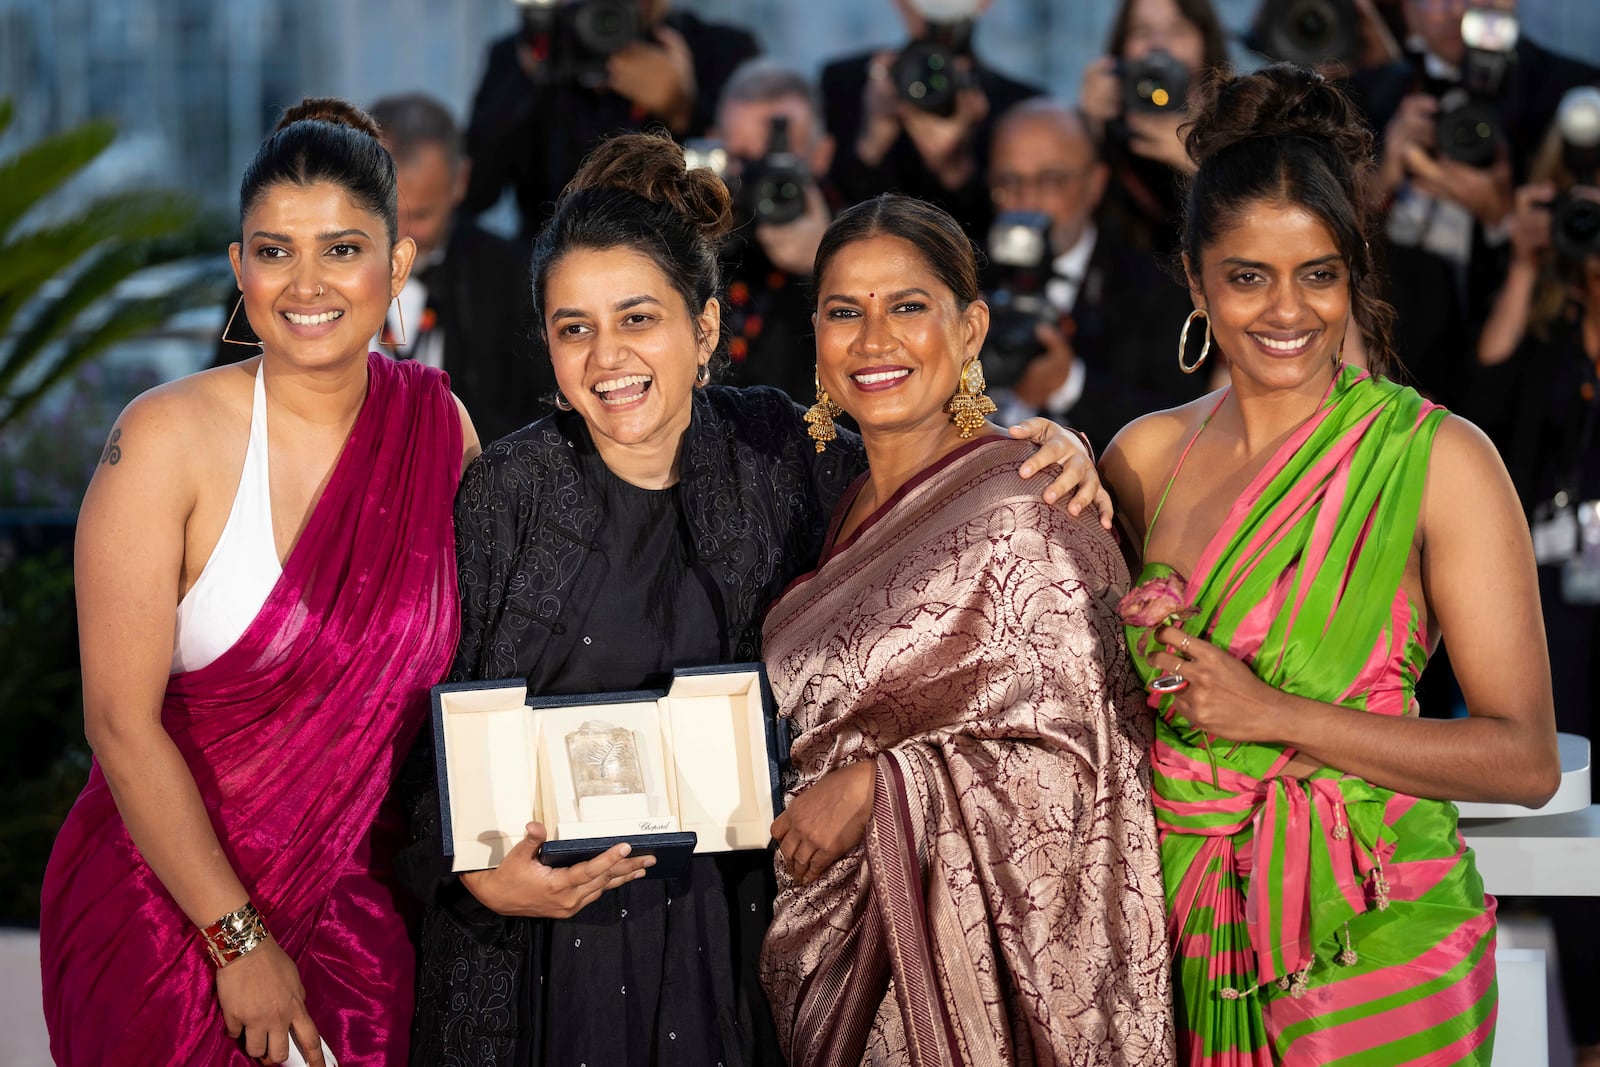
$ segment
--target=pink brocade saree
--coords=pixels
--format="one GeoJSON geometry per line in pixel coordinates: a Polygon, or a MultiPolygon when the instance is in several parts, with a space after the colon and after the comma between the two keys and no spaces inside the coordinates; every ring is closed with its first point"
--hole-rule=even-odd
{"type": "Polygon", "coordinates": [[[792,1067],[843,1067],[855,1064],[1002,1064],[1163,1065],[1174,1061],[1169,969],[1147,755],[1152,725],[1121,640],[1115,605],[1128,583],[1118,548],[1090,516],[1078,520],[1044,504],[1015,471],[1032,446],[988,437],[965,445],[918,476],[773,607],[765,625],[765,655],[781,714],[800,727],[792,752],[793,796],[830,771],[863,759],[876,763],[875,802],[863,841],[809,885],[794,885],[779,863],[779,893],[760,965],[782,1044],[792,1067]]]}
{"type": "MultiPolygon", "coordinates": [[[[236,644],[213,663],[169,679],[162,720],[189,765],[225,853],[277,940],[299,967],[311,1016],[344,1067],[404,1062],[411,1012],[413,952],[389,877],[389,848],[379,808],[426,713],[427,689],[446,672],[459,629],[450,508],[460,470],[461,434],[458,412],[442,373],[375,355],[369,358],[369,392],[331,477],[265,606],[236,644]]],[[[251,1064],[238,1042],[228,1038],[214,992],[214,980],[195,929],[139,855],[97,763],[55,843],[44,886],[41,927],[44,1003],[54,1057],[59,1065],[251,1064]]]]}

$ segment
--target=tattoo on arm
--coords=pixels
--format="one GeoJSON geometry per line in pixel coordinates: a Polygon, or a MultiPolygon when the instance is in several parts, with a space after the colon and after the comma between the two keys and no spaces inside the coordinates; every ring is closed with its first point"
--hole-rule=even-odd
{"type": "Polygon", "coordinates": [[[120,445],[121,427],[113,429],[100,459],[100,464],[117,465],[121,458],[122,452],[120,445]]]}

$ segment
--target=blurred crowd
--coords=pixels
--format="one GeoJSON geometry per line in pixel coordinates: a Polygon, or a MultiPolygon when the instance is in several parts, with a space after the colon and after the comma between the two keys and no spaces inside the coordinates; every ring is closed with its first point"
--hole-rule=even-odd
{"type": "MultiPolygon", "coordinates": [[[[741,223],[724,251],[730,356],[720,381],[777,386],[807,406],[814,398],[811,267],[821,236],[837,210],[887,191],[907,193],[945,206],[984,252],[993,320],[982,363],[1004,419],[1041,413],[1082,430],[1099,449],[1132,417],[1183,402],[1227,381],[1217,358],[1198,376],[1181,373],[1174,352],[1191,303],[1176,259],[1184,179],[1194,168],[1183,143],[1186,93],[1219,64],[1284,60],[1315,66],[1347,87],[1379,138],[1368,195],[1385,220],[1384,262],[1403,380],[1478,424],[1500,448],[1528,514],[1538,555],[1560,729],[1593,737],[1600,596],[1600,378],[1600,26],[1584,41],[1536,40],[1523,30],[1514,0],[1264,0],[1244,40],[1230,40],[1208,0],[1121,0],[1102,57],[1087,68],[1075,99],[1058,99],[990,64],[983,51],[984,0],[891,0],[904,20],[904,39],[839,55],[814,78],[762,52],[750,29],[714,23],[662,0],[520,0],[521,30],[493,44],[465,125],[427,96],[390,97],[371,106],[398,165],[402,232],[418,242],[418,267],[375,345],[446,369],[487,442],[543,413],[554,385],[531,324],[525,250],[588,150],[613,132],[664,127],[733,187],[741,223]],[[497,237],[472,221],[509,194],[518,208],[519,234],[497,237]]],[[[1594,935],[1570,941],[1568,986],[1595,990],[1594,935]]],[[[243,319],[231,323],[218,359],[240,358],[251,336],[243,319]]],[[[1577,1043],[1600,1044],[1600,1020],[1574,1012],[1577,1043]]],[[[1424,697],[1450,711],[1448,685],[1424,697]]]]}

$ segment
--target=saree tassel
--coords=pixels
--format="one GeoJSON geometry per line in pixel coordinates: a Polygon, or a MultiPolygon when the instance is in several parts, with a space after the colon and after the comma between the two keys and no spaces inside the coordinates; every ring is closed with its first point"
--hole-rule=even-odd
{"type": "Polygon", "coordinates": [[[1373,897],[1375,910],[1386,911],[1390,906],[1390,900],[1389,895],[1391,887],[1384,874],[1381,860],[1374,849],[1374,861],[1375,865],[1371,872],[1373,897]]]}
{"type": "Polygon", "coordinates": [[[1344,923],[1345,942],[1344,947],[1338,955],[1337,959],[1340,964],[1347,967],[1355,965],[1359,959],[1358,955],[1353,946],[1353,938],[1350,933],[1348,922],[1344,923]]]}

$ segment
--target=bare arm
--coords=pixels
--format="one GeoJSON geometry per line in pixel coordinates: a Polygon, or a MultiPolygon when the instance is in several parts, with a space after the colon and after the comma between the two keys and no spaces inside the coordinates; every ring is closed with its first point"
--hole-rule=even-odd
{"type": "Polygon", "coordinates": [[[1509,221],[1512,256],[1505,281],[1496,295],[1479,339],[1477,357],[1479,364],[1490,366],[1505,362],[1515,353],[1526,332],[1540,275],[1541,257],[1551,238],[1551,218],[1549,210],[1537,206],[1553,195],[1553,187],[1546,182],[1520,188],[1516,195],[1516,208],[1509,221]]]}
{"type": "MultiPolygon", "coordinates": [[[[1443,720],[1382,716],[1285,694],[1261,682],[1246,665],[1210,643],[1192,638],[1181,655],[1159,652],[1151,661],[1165,671],[1178,670],[1190,684],[1173,702],[1177,713],[1218,738],[1286,745],[1326,765],[1410,795],[1456,800],[1511,802],[1537,808],[1555,792],[1560,776],[1549,668],[1530,536],[1510,480],[1491,444],[1474,426],[1453,417],[1440,428],[1434,446],[1421,519],[1423,587],[1434,623],[1451,647],[1451,660],[1470,712],[1466,718],[1443,720]]],[[[1157,641],[1181,647],[1186,634],[1169,626],[1156,633],[1157,641]]]]}
{"type": "MultiPolygon", "coordinates": [[[[173,648],[186,525],[197,499],[183,405],[168,392],[137,399],[122,416],[86,494],[78,524],[75,565],[87,736],[138,851],[192,923],[201,928],[246,904],[249,895],[225,857],[190,769],[161,723],[161,710],[173,648]]],[[[304,995],[294,963],[270,940],[224,967],[218,975],[218,994],[231,1035],[244,1033],[248,1052],[281,1063],[291,1027],[313,1066],[322,1063],[318,1036],[303,1006],[304,995]]]]}
{"type": "Polygon", "coordinates": [[[461,400],[452,394],[460,417],[462,433],[462,445],[461,470],[463,474],[467,467],[482,451],[480,440],[470,416],[461,400]]]}

